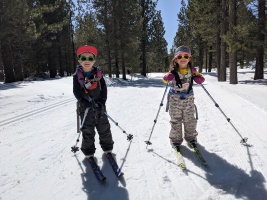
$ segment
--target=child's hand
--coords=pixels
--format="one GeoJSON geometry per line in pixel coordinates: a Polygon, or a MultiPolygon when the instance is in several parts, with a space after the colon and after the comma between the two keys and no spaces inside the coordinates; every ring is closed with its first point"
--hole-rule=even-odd
{"type": "Polygon", "coordinates": [[[167,74],[162,78],[166,81],[170,81],[174,79],[174,75],[171,73],[169,73],[167,74]]]}
{"type": "Polygon", "coordinates": [[[87,101],[87,100],[83,98],[79,101],[85,108],[89,108],[93,106],[92,105],[91,102],[87,101]]]}

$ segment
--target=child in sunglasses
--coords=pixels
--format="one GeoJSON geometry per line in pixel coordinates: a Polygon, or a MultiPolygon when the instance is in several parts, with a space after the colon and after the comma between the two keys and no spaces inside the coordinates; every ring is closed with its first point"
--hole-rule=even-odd
{"type": "Polygon", "coordinates": [[[194,115],[195,111],[193,87],[193,79],[198,85],[204,82],[204,77],[193,67],[191,59],[191,50],[186,46],[179,46],[175,51],[174,57],[171,62],[171,68],[170,72],[166,74],[163,78],[163,82],[167,83],[170,82],[171,86],[169,91],[168,98],[169,113],[171,118],[170,122],[171,128],[169,136],[171,144],[177,151],[180,151],[180,146],[183,142],[183,138],[182,123],[184,126],[184,138],[191,146],[196,147],[197,137],[198,134],[196,130],[197,120],[194,115]]]}
{"type": "Polygon", "coordinates": [[[80,119],[84,118],[85,111],[88,107],[88,112],[83,125],[82,130],[82,134],[83,138],[82,141],[81,150],[85,155],[87,157],[93,157],[96,149],[94,144],[95,140],[95,127],[97,130],[99,135],[100,145],[103,151],[107,153],[111,152],[113,148],[113,141],[109,122],[107,117],[104,113],[106,109],[105,105],[107,97],[107,89],[105,81],[99,68],[94,66],[98,52],[96,48],[92,46],[85,46],[78,47],[77,54],[79,65],[75,72],[73,76],[73,91],[74,95],[78,101],[79,105],[79,109],[80,119]]]}

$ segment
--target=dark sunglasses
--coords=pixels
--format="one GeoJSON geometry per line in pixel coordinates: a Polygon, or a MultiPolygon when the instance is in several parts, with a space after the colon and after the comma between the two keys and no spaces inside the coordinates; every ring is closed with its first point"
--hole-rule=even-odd
{"type": "Polygon", "coordinates": [[[81,56],[80,56],[79,60],[84,61],[90,61],[91,62],[95,60],[95,57],[89,56],[91,57],[81,56]]]}
{"type": "Polygon", "coordinates": [[[183,59],[181,58],[189,59],[191,57],[188,55],[180,55],[175,58],[179,59],[183,59]]]}

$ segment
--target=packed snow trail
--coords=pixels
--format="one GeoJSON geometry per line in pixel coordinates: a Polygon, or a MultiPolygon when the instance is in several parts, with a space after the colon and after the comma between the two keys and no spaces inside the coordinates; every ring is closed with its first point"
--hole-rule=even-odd
{"type": "Polygon", "coordinates": [[[0,200],[26,200],[33,199],[48,200],[75,199],[102,200],[110,199],[123,200],[152,200],[173,199],[177,200],[197,199],[201,200],[212,199],[257,199],[262,200],[267,198],[267,186],[266,182],[267,166],[266,160],[267,152],[267,137],[265,133],[267,129],[267,107],[266,103],[267,95],[266,84],[255,83],[248,78],[253,73],[242,71],[243,83],[236,85],[218,82],[212,72],[204,75],[206,80],[203,84],[243,137],[248,137],[248,142],[252,147],[240,145],[240,137],[216,107],[200,85],[194,85],[195,97],[199,117],[197,129],[199,133],[198,139],[200,152],[208,163],[208,167],[203,167],[196,158],[192,150],[184,142],[181,149],[186,165],[186,171],[181,170],[178,164],[176,156],[169,143],[168,134],[170,129],[169,114],[165,112],[166,99],[158,117],[151,139],[152,144],[146,148],[146,144],[160,104],[165,87],[161,80],[163,74],[149,74],[149,78],[135,77],[128,81],[107,78],[108,90],[107,113],[129,134],[134,134],[131,142],[127,141],[127,137],[117,126],[110,122],[115,143],[114,148],[115,157],[124,174],[119,180],[116,176],[106,157],[103,153],[98,143],[98,137],[96,133],[96,156],[97,163],[107,178],[105,184],[99,183],[92,171],[91,166],[80,151],[75,154],[71,153],[71,148],[76,142],[77,137],[76,116],[76,104],[72,92],[72,77],[35,82],[24,82],[13,84],[0,84],[0,108],[1,112],[0,143],[0,200]],[[248,94],[258,94],[254,98],[248,94]]]}

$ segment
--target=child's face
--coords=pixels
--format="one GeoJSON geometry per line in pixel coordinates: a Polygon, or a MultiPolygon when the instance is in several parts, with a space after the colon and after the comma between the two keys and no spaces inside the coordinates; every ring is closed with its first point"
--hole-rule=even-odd
{"type": "Polygon", "coordinates": [[[180,68],[186,68],[188,64],[191,59],[191,56],[187,54],[180,54],[176,57],[175,62],[178,63],[180,68]]]}
{"type": "Polygon", "coordinates": [[[94,55],[91,53],[82,53],[80,56],[78,61],[80,65],[81,65],[84,72],[88,72],[91,71],[93,66],[96,61],[94,55]]]}

